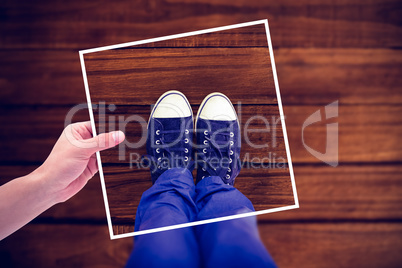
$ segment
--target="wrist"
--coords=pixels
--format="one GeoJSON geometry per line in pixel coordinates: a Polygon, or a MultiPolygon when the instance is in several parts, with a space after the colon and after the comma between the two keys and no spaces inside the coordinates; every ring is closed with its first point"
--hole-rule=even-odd
{"type": "Polygon", "coordinates": [[[34,188],[40,196],[44,203],[50,207],[56,204],[61,202],[57,188],[51,183],[52,179],[51,175],[46,167],[44,163],[30,174],[28,175],[30,182],[34,188]]]}

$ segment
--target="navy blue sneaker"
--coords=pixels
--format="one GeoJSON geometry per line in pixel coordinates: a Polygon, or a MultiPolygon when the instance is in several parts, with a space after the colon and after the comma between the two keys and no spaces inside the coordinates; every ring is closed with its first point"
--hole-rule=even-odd
{"type": "Polygon", "coordinates": [[[221,93],[210,93],[203,101],[200,106],[196,119],[196,143],[197,151],[196,155],[197,163],[197,176],[196,183],[209,176],[217,176],[221,177],[224,183],[230,185],[234,185],[235,179],[239,173],[241,168],[240,153],[241,144],[240,127],[236,112],[228,97],[221,93]]]}
{"type": "Polygon", "coordinates": [[[148,130],[146,148],[147,146],[147,153],[146,157],[149,161],[152,181],[154,183],[162,173],[171,168],[184,168],[193,169],[193,161],[191,161],[193,130],[193,113],[190,105],[185,95],[178,91],[168,91],[159,98],[152,110],[147,127],[148,130]]]}

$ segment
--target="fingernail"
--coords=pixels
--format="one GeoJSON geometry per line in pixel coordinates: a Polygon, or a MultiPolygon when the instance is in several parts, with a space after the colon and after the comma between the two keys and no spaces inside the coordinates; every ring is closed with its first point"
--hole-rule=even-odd
{"type": "Polygon", "coordinates": [[[115,143],[119,143],[123,141],[124,139],[124,132],[120,130],[119,131],[115,131],[113,134],[113,138],[115,142],[115,143]]]}
{"type": "Polygon", "coordinates": [[[120,131],[115,131],[112,133],[112,137],[115,143],[119,143],[120,141],[120,136],[121,138],[123,133],[120,131]]]}

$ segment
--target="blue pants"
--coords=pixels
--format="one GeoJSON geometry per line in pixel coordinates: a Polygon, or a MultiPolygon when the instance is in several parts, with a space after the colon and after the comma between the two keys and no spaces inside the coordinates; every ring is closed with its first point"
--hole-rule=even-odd
{"type": "MultiPolygon", "coordinates": [[[[201,225],[136,236],[133,250],[126,267],[225,267],[276,267],[271,257],[260,240],[255,216],[201,225]]],[[[168,170],[162,174],[151,188],[144,192],[137,210],[135,226],[135,231],[167,226],[220,217],[254,211],[252,203],[234,187],[224,184],[221,177],[206,177],[195,186],[191,172],[186,169],[174,168],[168,170]]]]}

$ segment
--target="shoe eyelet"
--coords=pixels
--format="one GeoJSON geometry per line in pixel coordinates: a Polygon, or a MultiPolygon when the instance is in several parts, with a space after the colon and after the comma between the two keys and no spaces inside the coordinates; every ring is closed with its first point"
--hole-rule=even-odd
{"type": "Polygon", "coordinates": [[[204,130],[204,135],[208,135],[208,130],[204,130]]]}
{"type": "Polygon", "coordinates": [[[230,137],[234,137],[234,133],[232,132],[230,132],[230,137]]]}
{"type": "Polygon", "coordinates": [[[185,138],[184,142],[187,143],[189,142],[189,139],[187,138],[185,138]]]}
{"type": "Polygon", "coordinates": [[[204,154],[207,153],[206,148],[204,148],[203,151],[204,154]]]}
{"type": "Polygon", "coordinates": [[[189,130],[187,129],[185,129],[185,134],[189,134],[189,130]]]}
{"type": "Polygon", "coordinates": [[[184,161],[188,161],[188,157],[186,155],[184,158],[184,161]]]}
{"type": "Polygon", "coordinates": [[[206,171],[203,167],[202,170],[203,171],[205,172],[206,171]]]}
{"type": "Polygon", "coordinates": [[[156,135],[160,135],[160,130],[156,130],[156,135]]]}
{"type": "Polygon", "coordinates": [[[226,183],[226,185],[231,185],[228,183],[226,183]]]}
{"type": "Polygon", "coordinates": [[[226,176],[227,179],[230,179],[230,175],[228,173],[226,176]]]}
{"type": "Polygon", "coordinates": [[[230,155],[233,155],[233,151],[231,149],[230,151],[230,155]]]}
{"type": "Polygon", "coordinates": [[[161,157],[160,157],[156,160],[161,161],[161,157]]]}
{"type": "Polygon", "coordinates": [[[158,169],[161,169],[160,165],[159,167],[158,165],[158,169]]]}
{"type": "Polygon", "coordinates": [[[232,141],[230,141],[230,145],[233,146],[234,142],[232,141]]]}
{"type": "Polygon", "coordinates": [[[232,163],[232,159],[230,157],[229,159],[229,163],[232,163]]]}
{"type": "Polygon", "coordinates": [[[206,140],[204,140],[203,144],[206,145],[208,144],[208,141],[206,140]]]}
{"type": "Polygon", "coordinates": [[[206,178],[204,177],[206,176],[202,176],[202,179],[206,178]]]}
{"type": "Polygon", "coordinates": [[[156,148],[156,153],[160,153],[160,148],[156,148]]]}
{"type": "Polygon", "coordinates": [[[231,170],[232,169],[228,168],[228,172],[231,172],[231,170]]]}
{"type": "Polygon", "coordinates": [[[155,144],[159,145],[160,144],[160,140],[156,140],[155,143],[155,144]]]}
{"type": "Polygon", "coordinates": [[[190,151],[186,148],[184,148],[184,152],[187,153],[190,151]]]}

